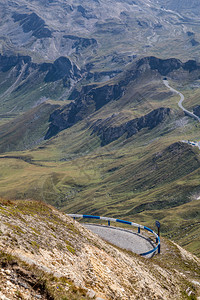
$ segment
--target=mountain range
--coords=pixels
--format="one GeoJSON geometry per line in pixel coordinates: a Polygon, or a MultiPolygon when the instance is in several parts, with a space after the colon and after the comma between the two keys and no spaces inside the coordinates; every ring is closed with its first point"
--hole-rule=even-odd
{"type": "Polygon", "coordinates": [[[200,190],[199,186],[200,166],[199,148],[187,143],[200,140],[200,125],[198,121],[187,116],[178,106],[179,96],[168,89],[162,81],[168,79],[169,85],[186,96],[183,104],[186,109],[200,116],[200,67],[199,58],[200,40],[198,15],[200,7],[198,1],[114,0],[109,1],[99,0],[77,1],[51,0],[6,0],[0,2],[0,196],[7,199],[18,200],[32,199],[46,202],[67,213],[82,213],[118,217],[137,222],[155,229],[155,220],[160,220],[162,234],[178,243],[186,249],[200,257],[200,212],[199,208],[200,190]]]}
{"type": "Polygon", "coordinates": [[[1,2],[1,22],[0,27],[1,49],[3,53],[17,53],[29,55],[36,61],[53,61],[61,56],[65,56],[69,57],[81,67],[89,64],[95,70],[119,70],[136,56],[143,55],[158,55],[164,58],[169,57],[174,57],[185,59],[188,57],[188,52],[190,52],[191,58],[197,58],[199,54],[199,26],[198,13],[199,5],[198,1],[187,2],[182,0],[178,1],[145,1],[141,0],[111,1],[98,0],[80,1],[68,1],[67,4],[64,0],[48,1],[33,1],[22,0],[18,1],[5,1],[1,2]]]}

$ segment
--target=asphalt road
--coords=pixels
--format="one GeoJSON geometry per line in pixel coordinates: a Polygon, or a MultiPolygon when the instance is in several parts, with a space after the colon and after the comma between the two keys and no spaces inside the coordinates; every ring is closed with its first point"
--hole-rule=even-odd
{"type": "MultiPolygon", "coordinates": [[[[133,231],[120,228],[116,227],[92,224],[84,224],[85,227],[102,238],[103,239],[123,249],[134,252],[134,253],[141,254],[149,251],[155,248],[155,246],[150,239],[144,236],[133,231]]],[[[150,254],[145,256],[145,257],[149,258],[153,256],[150,254]]]]}
{"type": "Polygon", "coordinates": [[[198,116],[184,108],[182,104],[185,98],[183,94],[171,87],[170,86],[167,80],[163,80],[163,82],[167,88],[168,88],[173,92],[179,95],[180,97],[180,101],[178,102],[178,106],[183,110],[185,114],[190,116],[191,117],[197,119],[200,123],[200,118],[198,116]]]}

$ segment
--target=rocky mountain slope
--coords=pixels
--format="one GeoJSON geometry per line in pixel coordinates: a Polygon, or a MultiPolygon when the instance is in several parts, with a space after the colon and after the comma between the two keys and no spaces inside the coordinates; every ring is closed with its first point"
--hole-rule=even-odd
{"type": "MultiPolygon", "coordinates": [[[[134,98],[142,98],[143,96],[138,92],[139,80],[145,85],[144,81],[152,82],[147,78],[151,77],[153,82],[160,79],[165,75],[184,80],[189,77],[194,79],[198,78],[200,70],[199,64],[194,61],[190,61],[183,63],[176,59],[171,59],[163,60],[153,57],[149,57],[137,60],[128,66],[126,70],[108,81],[104,83],[99,83],[89,84],[82,86],[84,81],[89,74],[84,70],[79,70],[69,59],[62,57],[58,59],[53,63],[49,63],[37,64],[32,62],[30,57],[18,56],[1,56],[1,87],[2,91],[0,105],[0,115],[2,120],[0,126],[1,146],[0,151],[23,150],[23,143],[25,149],[29,148],[39,143],[44,139],[48,139],[63,130],[72,126],[77,122],[87,117],[91,118],[92,114],[100,112],[103,108],[106,114],[110,119],[110,112],[116,113],[126,111],[127,116],[127,108],[130,104],[135,102],[134,98]],[[21,127],[23,121],[28,123],[20,133],[15,129],[21,127]],[[118,106],[108,110],[108,105],[115,103],[118,106]],[[26,131],[31,127],[32,133],[26,131]],[[10,136],[12,136],[13,142],[10,143],[10,136]],[[57,102],[48,101],[51,99],[57,102]],[[23,112],[24,114],[18,117],[23,112]]],[[[150,113],[152,109],[143,107],[143,113],[150,113]]],[[[141,113],[135,117],[142,117],[141,113]]],[[[140,102],[145,102],[143,97],[140,102]]],[[[163,93],[160,97],[166,97],[163,93]]],[[[132,112],[137,110],[132,108],[132,112]]],[[[158,104],[155,108],[159,108],[158,104]]]]}
{"type": "Polygon", "coordinates": [[[174,1],[170,0],[165,1],[163,0],[157,0],[154,2],[158,3],[164,7],[168,9],[182,13],[189,17],[193,17],[198,15],[200,8],[200,6],[199,1],[195,0],[193,0],[189,2],[185,0],[178,0],[174,1]]]}
{"type": "Polygon", "coordinates": [[[40,104],[50,97],[58,99],[64,92],[66,96],[68,91],[81,77],[81,72],[74,63],[73,63],[66,57],[60,57],[52,63],[40,63],[42,64],[33,63],[31,56],[9,55],[0,55],[1,91],[0,100],[0,111],[5,117],[14,114],[18,114],[40,104]]]}
{"type": "MultiPolygon", "coordinates": [[[[87,63],[94,64],[94,68],[99,70],[106,69],[116,70],[123,67],[126,63],[131,61],[134,56],[163,53],[160,55],[169,57],[174,56],[186,59],[189,51],[191,54],[191,58],[198,56],[199,48],[199,21],[197,17],[194,21],[184,15],[191,9],[182,1],[165,2],[152,0],[147,2],[142,0],[132,1],[128,0],[124,1],[117,1],[113,0],[108,2],[104,0],[81,2],[83,1],[67,1],[62,0],[50,1],[30,1],[26,0],[14,1],[1,1],[0,48],[3,53],[11,52],[28,54],[34,57],[34,60],[55,60],[61,56],[68,56],[75,62],[82,66],[87,63]],[[190,31],[193,35],[187,35],[190,31]]],[[[196,6],[195,1],[192,10],[196,6]]]]}
{"type": "Polygon", "coordinates": [[[1,248],[0,263],[0,281],[1,285],[0,296],[3,299],[91,299],[126,299],[194,299],[200,295],[200,260],[172,242],[162,239],[162,253],[149,260],[117,248],[108,244],[79,224],[64,214],[45,204],[31,201],[7,201],[0,199],[0,214],[1,218],[0,231],[1,248]]]}
{"type": "Polygon", "coordinates": [[[126,138],[129,138],[144,128],[149,128],[150,130],[157,126],[159,124],[168,116],[170,112],[170,108],[160,108],[155,110],[154,110],[148,114],[139,118],[131,120],[127,122],[122,124],[119,126],[113,127],[109,123],[107,119],[103,121],[101,120],[96,121],[92,126],[93,132],[92,130],[92,134],[96,134],[100,137],[101,141],[101,145],[103,146],[112,142],[116,140],[125,134],[126,134],[126,138]]]}
{"type": "MultiPolygon", "coordinates": [[[[135,89],[139,83],[138,82],[141,78],[146,77],[147,82],[151,82],[150,78],[154,78],[164,76],[168,76],[175,79],[179,78],[183,79],[189,77],[194,79],[199,77],[200,69],[200,65],[195,61],[191,60],[184,63],[176,59],[170,59],[164,60],[153,57],[147,57],[138,60],[128,66],[126,70],[119,75],[110,80],[105,83],[83,86],[81,90],[79,91],[75,88],[69,98],[75,100],[67,105],[62,107],[62,109],[55,110],[51,115],[49,120],[50,122],[50,126],[45,138],[46,140],[59,132],[72,126],[77,122],[87,117],[91,117],[92,113],[101,109],[111,102],[118,102],[118,107],[120,106],[119,102],[125,102],[124,106],[128,105],[125,100],[132,93],[133,95],[135,89]]],[[[117,112],[113,110],[114,113],[118,112],[119,108],[116,108],[117,112]]],[[[130,101],[134,101],[134,96],[131,100],[130,101]]],[[[151,118],[154,118],[153,113],[151,118]]],[[[142,128],[146,126],[145,125],[140,127],[142,128]]]]}

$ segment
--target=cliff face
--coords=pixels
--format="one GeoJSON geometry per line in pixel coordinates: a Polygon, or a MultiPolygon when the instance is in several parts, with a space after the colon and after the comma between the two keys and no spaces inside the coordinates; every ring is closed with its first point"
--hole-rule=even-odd
{"type": "Polygon", "coordinates": [[[42,64],[40,68],[40,70],[47,70],[48,72],[45,77],[44,81],[47,82],[54,82],[63,79],[64,81],[70,78],[74,79],[75,80],[81,77],[80,75],[80,71],[75,64],[70,61],[67,57],[61,57],[57,59],[56,59],[54,63],[52,64],[46,63],[48,64],[42,64]]]}
{"type": "Polygon", "coordinates": [[[193,108],[193,110],[194,114],[200,117],[200,105],[197,105],[197,106],[193,108]]]}
{"type": "Polygon", "coordinates": [[[25,33],[32,32],[32,36],[36,37],[37,38],[48,38],[52,37],[52,35],[51,31],[47,28],[43,19],[39,17],[36,13],[26,14],[24,14],[14,13],[12,17],[13,17],[14,21],[15,22],[19,23],[20,27],[21,25],[24,32],[25,33]]]}
{"type": "Polygon", "coordinates": [[[160,256],[156,256],[150,260],[145,259],[137,255],[118,249],[102,240],[84,227],[64,214],[45,204],[32,201],[7,201],[0,199],[0,215],[1,219],[0,230],[0,283],[1,287],[0,294],[1,299],[14,299],[18,298],[25,299],[68,299],[72,300],[87,299],[131,299],[140,299],[144,300],[155,299],[172,300],[187,299],[189,293],[195,297],[199,295],[198,288],[198,282],[200,266],[200,262],[197,258],[173,243],[162,239],[162,251],[160,256]]]}
{"type": "Polygon", "coordinates": [[[10,70],[15,67],[19,73],[23,65],[27,65],[26,70],[26,75],[30,75],[31,69],[37,70],[39,76],[41,73],[45,75],[44,81],[47,82],[54,82],[62,79],[64,80],[70,78],[76,80],[81,77],[80,76],[81,72],[80,71],[75,64],[70,61],[67,57],[61,57],[56,60],[52,63],[45,63],[41,64],[33,63],[31,57],[29,56],[14,55],[10,56],[6,55],[1,55],[0,53],[0,71],[2,72],[6,72],[10,70]]]}
{"type": "Polygon", "coordinates": [[[113,100],[117,100],[123,94],[123,89],[120,85],[116,84],[117,85],[106,85],[102,87],[98,87],[90,86],[83,87],[81,92],[77,94],[78,96],[75,101],[64,107],[60,110],[56,110],[55,112],[51,114],[49,121],[51,122],[48,132],[46,133],[45,140],[50,138],[59,132],[74,125],[77,122],[83,119],[98,110],[102,107],[108,103],[113,100]]]}
{"type": "MultiPolygon", "coordinates": [[[[16,67],[19,69],[20,69],[21,65],[26,64],[31,64],[31,57],[27,56],[23,56],[17,55],[19,56],[11,55],[12,56],[4,55],[0,54],[0,71],[2,72],[6,72],[10,70],[11,68],[16,67]]],[[[34,65],[33,63],[32,66],[34,65]]]]}
{"type": "Polygon", "coordinates": [[[183,65],[180,60],[173,58],[168,59],[164,60],[154,57],[146,57],[148,58],[141,59],[138,63],[138,67],[139,67],[144,64],[149,64],[151,70],[157,70],[162,76],[166,76],[167,75],[171,72],[178,69],[183,65]]]}
{"type": "Polygon", "coordinates": [[[92,135],[96,133],[100,138],[101,140],[101,145],[103,146],[110,143],[115,140],[116,140],[123,135],[126,134],[126,138],[128,138],[132,136],[144,128],[152,129],[162,122],[170,113],[170,109],[168,108],[161,108],[154,110],[148,114],[139,118],[134,119],[122,124],[119,126],[112,127],[112,126],[107,125],[107,120],[101,121],[103,120],[99,120],[94,123],[91,128],[93,129],[92,135]]]}
{"type": "Polygon", "coordinates": [[[150,66],[151,70],[156,70],[163,76],[167,76],[168,74],[181,68],[186,71],[187,71],[191,72],[196,70],[200,70],[200,66],[196,61],[192,60],[187,61],[186,63],[182,63],[180,60],[173,58],[163,60],[152,56],[153,57],[147,57],[142,59],[138,61],[138,67],[140,67],[145,64],[147,64],[150,66]]]}

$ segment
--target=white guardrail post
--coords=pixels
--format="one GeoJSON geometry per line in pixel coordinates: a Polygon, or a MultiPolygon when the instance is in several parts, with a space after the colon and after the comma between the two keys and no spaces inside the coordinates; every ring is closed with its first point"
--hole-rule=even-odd
{"type": "Polygon", "coordinates": [[[158,250],[158,255],[160,252],[160,238],[158,234],[157,234],[151,229],[145,226],[135,223],[119,219],[110,218],[106,217],[96,216],[91,215],[73,214],[67,214],[74,219],[79,218],[85,218],[92,219],[103,220],[108,222],[108,226],[110,226],[110,222],[116,222],[125,224],[133,226],[138,228],[138,232],[139,234],[141,229],[142,229],[152,233],[155,237],[156,238],[156,242],[157,246],[153,249],[147,252],[139,254],[143,256],[145,256],[154,253],[158,250]]]}

